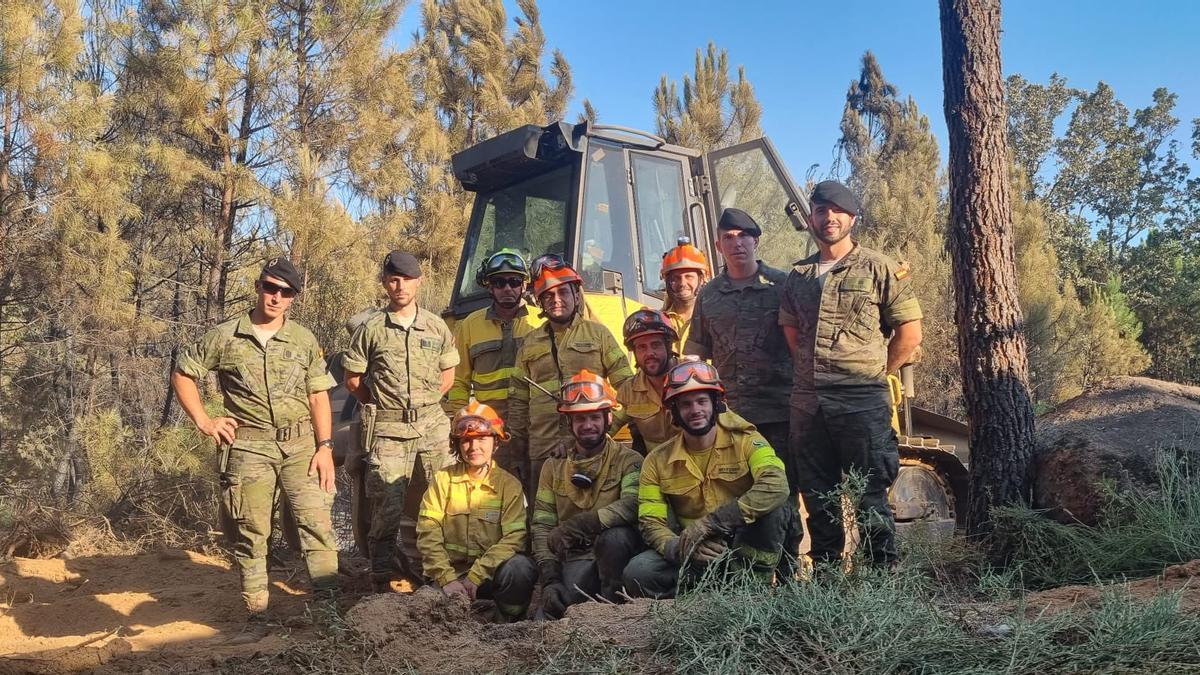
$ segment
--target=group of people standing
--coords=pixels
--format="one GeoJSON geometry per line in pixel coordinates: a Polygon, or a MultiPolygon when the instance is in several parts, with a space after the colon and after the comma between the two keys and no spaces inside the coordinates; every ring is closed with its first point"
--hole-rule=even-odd
{"type": "MultiPolygon", "coordinates": [[[[809,227],[819,250],[786,272],[766,266],[755,254],[762,232],[749,214],[729,207],[719,217],[717,245],[726,266],[713,278],[705,254],[685,240],[664,254],[661,272],[668,298],[662,310],[642,308],[626,317],[621,342],[587,310],[580,275],[560,256],[547,253],[528,263],[517,250],[501,249],[481,262],[475,279],[492,301],[450,328],[415,302],[423,271],[413,255],[395,250],[384,259],[380,279],[390,304],[357,327],[342,363],[347,388],[363,405],[361,439],[371,517],[368,545],[373,583],[382,592],[400,569],[396,538],[417,461],[429,481],[417,515],[416,540],[424,580],[449,593],[494,600],[499,621],[524,618],[540,581],[540,615],[554,617],[590,597],[668,597],[708,569],[742,569],[766,582],[794,578],[801,540],[800,499],[807,508],[811,558],[818,567],[839,561],[846,541],[837,486],[850,470],[865,475],[863,543],[869,560],[884,567],[895,563],[894,525],[886,494],[899,469],[887,376],[908,360],[921,341],[920,312],[907,266],[859,245],[850,236],[860,208],[856,196],[842,184],[827,180],[812,190],[809,227]],[[618,443],[612,436],[628,425],[633,443],[618,443]]],[[[294,508],[310,576],[319,592],[336,585],[336,556],[329,513],[333,478],[328,390],[334,385],[314,336],[284,314],[303,284],[294,267],[281,257],[263,267],[255,309],[211,330],[181,358],[172,379],[183,407],[201,431],[221,443],[223,504],[236,525],[230,533],[247,609],[254,614],[267,608],[266,561],[272,498],[277,482],[294,508]],[[195,381],[216,370],[227,416],[212,418],[205,411],[195,381]]]]}

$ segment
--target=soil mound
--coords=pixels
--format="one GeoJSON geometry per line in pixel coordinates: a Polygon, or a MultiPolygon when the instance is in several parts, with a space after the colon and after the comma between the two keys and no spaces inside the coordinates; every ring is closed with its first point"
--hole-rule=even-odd
{"type": "Polygon", "coordinates": [[[1200,566],[1200,559],[1186,563],[1172,566],[1165,569],[1161,575],[1108,586],[1090,586],[1080,585],[1066,586],[1029,594],[1022,600],[1027,618],[1050,617],[1065,611],[1089,611],[1098,608],[1106,592],[1128,593],[1131,598],[1144,603],[1164,593],[1177,593],[1181,610],[1191,613],[1200,612],[1200,566]]]}
{"type": "Polygon", "coordinates": [[[1093,389],[1067,402],[1038,420],[1035,503],[1062,522],[1096,524],[1108,490],[1122,491],[1153,487],[1157,480],[1155,453],[1163,448],[1200,458],[1200,388],[1139,377],[1118,377],[1106,380],[1093,389]]]}

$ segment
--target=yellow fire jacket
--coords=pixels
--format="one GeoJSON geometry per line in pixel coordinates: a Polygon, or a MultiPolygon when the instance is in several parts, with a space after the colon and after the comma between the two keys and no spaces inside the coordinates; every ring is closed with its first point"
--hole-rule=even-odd
{"type": "Polygon", "coordinates": [[[532,314],[523,304],[514,319],[506,324],[497,317],[492,306],[480,309],[470,314],[455,326],[455,340],[460,359],[455,371],[454,384],[447,394],[448,402],[447,409],[454,413],[466,405],[473,389],[476,400],[493,407],[505,419],[508,391],[517,356],[526,334],[540,326],[544,320],[532,314]]]}
{"type": "Polygon", "coordinates": [[[737,499],[743,517],[749,524],[787,501],[788,486],[783,463],[769,444],[754,426],[732,412],[724,412],[718,416],[717,434],[705,472],[701,473],[687,451],[680,432],[674,438],[651,451],[644,461],[640,478],[638,514],[640,529],[647,544],[663,555],[667,544],[677,533],[668,526],[668,509],[676,515],[681,527],[685,527],[732,499],[737,499]]]}
{"type": "Polygon", "coordinates": [[[674,437],[680,431],[673,424],[670,408],[664,407],[661,396],[650,384],[648,375],[639,370],[635,376],[626,381],[618,388],[617,399],[621,406],[614,414],[613,434],[627,423],[632,423],[643,438],[647,449],[652,449],[674,437]]]}
{"type": "MultiPolygon", "coordinates": [[[[541,470],[532,519],[532,552],[538,562],[556,560],[547,543],[550,533],[560,523],[582,512],[597,511],[603,529],[625,525],[637,527],[638,487],[642,456],[608,437],[602,453],[583,461],[570,458],[553,458],[546,461],[541,470]],[[593,485],[590,489],[577,487],[571,481],[571,475],[578,471],[593,477],[593,485]]],[[[592,550],[571,551],[567,560],[592,559],[592,550]]]]}
{"type": "Polygon", "coordinates": [[[445,585],[465,575],[477,586],[490,579],[500,565],[524,548],[526,539],[526,509],[522,486],[516,478],[493,463],[486,477],[477,483],[467,475],[465,464],[460,462],[436,473],[422,499],[417,522],[417,547],[422,557],[425,575],[440,585],[445,585]]]}

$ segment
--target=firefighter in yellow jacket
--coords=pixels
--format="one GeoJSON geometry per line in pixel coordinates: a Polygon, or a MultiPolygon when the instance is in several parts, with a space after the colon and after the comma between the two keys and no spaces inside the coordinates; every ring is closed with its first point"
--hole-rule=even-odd
{"type": "Polygon", "coordinates": [[[624,349],[605,325],[583,317],[582,277],[558,255],[546,254],[535,260],[532,269],[534,294],[547,320],[544,326],[528,333],[517,356],[516,368],[510,380],[508,422],[512,437],[503,456],[503,466],[521,475],[530,496],[535,494],[542,464],[563,441],[574,442],[557,409],[556,394],[570,375],[585,369],[605,377],[613,386],[618,386],[632,375],[624,349]]]}
{"type": "Polygon", "coordinates": [[[666,372],[678,362],[677,347],[679,336],[669,316],[663,311],[644,308],[631,313],[622,327],[625,346],[633,353],[637,369],[636,375],[622,383],[617,392],[617,399],[621,407],[614,417],[614,429],[619,429],[628,423],[633,425],[633,448],[642,455],[675,436],[678,431],[674,425],[670,411],[663,404],[662,397],[666,372]]]}
{"type": "Polygon", "coordinates": [[[507,415],[508,390],[517,355],[526,334],[542,324],[542,319],[532,315],[523,298],[529,278],[528,266],[519,252],[507,247],[487,257],[480,265],[475,277],[475,283],[486,289],[491,299],[490,305],[473,312],[455,325],[455,342],[460,358],[455,371],[454,382],[447,394],[447,412],[451,414],[466,405],[470,397],[493,408],[504,419],[507,415]]]}
{"type": "Polygon", "coordinates": [[[637,529],[637,490],[642,457],[609,437],[615,393],[603,378],[584,369],[561,388],[559,411],[566,417],[575,441],[567,457],[547,459],[541,470],[532,521],[532,550],[541,572],[543,611],[552,618],[560,618],[567,607],[597,595],[618,602],[623,570],[631,558],[643,548],[637,529]]]}
{"type": "Polygon", "coordinates": [[[682,361],[668,372],[665,400],[682,432],[652,451],[643,462],[639,491],[639,523],[644,540],[651,549],[636,556],[625,569],[624,580],[628,593],[651,597],[670,597],[674,595],[684,568],[684,582],[720,558],[734,567],[748,568],[768,584],[780,560],[788,521],[787,507],[788,487],[784,466],[764,437],[742,418],[724,408],[724,388],[715,369],[704,361],[682,361]]]}
{"type": "Polygon", "coordinates": [[[663,305],[663,310],[669,318],[676,332],[677,338],[673,347],[676,354],[684,354],[683,348],[689,336],[693,312],[699,292],[711,272],[705,253],[690,243],[690,238],[682,237],[677,241],[677,246],[664,253],[660,269],[660,275],[664,282],[667,298],[663,305]]]}
{"type": "Polygon", "coordinates": [[[459,462],[436,473],[422,499],[417,527],[417,545],[422,557],[425,576],[446,593],[495,600],[497,621],[521,620],[527,610],[537,579],[537,568],[528,557],[520,553],[526,542],[526,510],[522,487],[516,478],[493,463],[493,454],[498,443],[506,438],[503,422],[490,407],[472,400],[452,421],[451,446],[459,462]]]}

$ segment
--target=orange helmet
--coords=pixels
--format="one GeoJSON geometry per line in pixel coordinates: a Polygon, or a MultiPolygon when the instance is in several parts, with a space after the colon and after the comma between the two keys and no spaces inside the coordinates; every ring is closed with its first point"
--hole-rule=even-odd
{"type": "Polygon", "coordinates": [[[692,245],[688,237],[680,237],[677,241],[677,246],[664,253],[660,271],[660,277],[665,280],[670,272],[678,270],[693,270],[698,272],[703,276],[707,277],[710,269],[707,259],[703,251],[692,245]]]}
{"type": "Polygon", "coordinates": [[[472,398],[467,405],[456,413],[452,421],[451,430],[451,438],[455,440],[478,437],[494,436],[501,440],[508,440],[509,436],[504,429],[504,422],[493,408],[472,398]]]}
{"type": "Polygon", "coordinates": [[[616,393],[607,380],[599,375],[583,369],[562,386],[560,393],[560,402],[558,408],[559,413],[584,412],[610,410],[616,406],[616,393]]]}
{"type": "Polygon", "coordinates": [[[573,283],[582,284],[583,280],[575,270],[559,254],[545,254],[535,259],[531,267],[532,277],[532,290],[535,298],[539,297],[544,292],[563,284],[573,283]]]}
{"type": "Polygon", "coordinates": [[[633,342],[636,338],[648,335],[663,335],[669,347],[678,340],[678,334],[672,325],[668,316],[660,310],[644,308],[632,313],[626,320],[623,326],[624,345],[628,348],[633,350],[633,342]]]}
{"type": "Polygon", "coordinates": [[[676,397],[685,393],[696,391],[713,391],[723,401],[725,394],[725,389],[715,368],[706,362],[698,360],[683,360],[669,370],[666,376],[666,384],[663,394],[663,403],[669,403],[676,397]]]}

